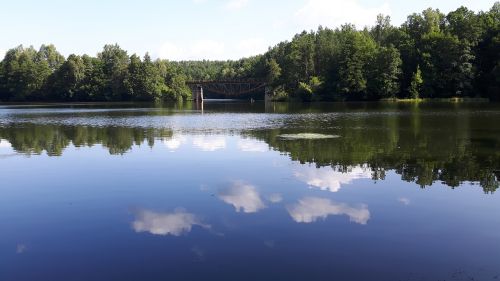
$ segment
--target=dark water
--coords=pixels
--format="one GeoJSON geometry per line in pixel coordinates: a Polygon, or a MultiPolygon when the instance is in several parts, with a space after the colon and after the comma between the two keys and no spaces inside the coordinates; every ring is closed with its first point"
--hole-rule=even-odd
{"type": "Polygon", "coordinates": [[[500,109],[500,105],[484,103],[464,104],[329,104],[307,105],[230,102],[205,102],[203,108],[192,104],[159,106],[139,104],[31,106],[0,106],[0,280],[377,280],[500,280],[500,109]],[[282,139],[280,134],[315,133],[339,136],[325,139],[282,139]]]}

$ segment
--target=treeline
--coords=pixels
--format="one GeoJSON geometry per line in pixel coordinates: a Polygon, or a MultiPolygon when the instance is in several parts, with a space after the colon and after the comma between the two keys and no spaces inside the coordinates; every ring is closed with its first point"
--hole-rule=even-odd
{"type": "Polygon", "coordinates": [[[347,24],[335,29],[319,27],[317,31],[299,33],[290,41],[280,43],[261,55],[236,61],[192,61],[172,62],[164,60],[152,61],[148,54],[142,59],[135,55],[130,56],[116,45],[108,45],[95,57],[70,55],[66,60],[51,44],[38,49],[19,47],[9,50],[0,65],[0,101],[31,101],[42,100],[65,101],[108,101],[185,99],[190,98],[190,92],[185,82],[189,80],[258,78],[269,80],[274,100],[298,99],[303,100],[376,100],[390,98],[426,98],[479,97],[500,100],[500,2],[496,2],[489,11],[476,13],[462,6],[446,15],[437,10],[429,9],[408,16],[407,21],[398,27],[392,25],[389,17],[379,15],[373,27],[357,30],[354,25],[347,24]]]}
{"type": "Polygon", "coordinates": [[[274,99],[279,100],[297,99],[302,100],[374,100],[396,98],[429,98],[478,97],[500,100],[500,2],[496,2],[489,11],[476,13],[462,6],[446,15],[437,10],[429,8],[420,13],[408,16],[407,21],[398,27],[392,25],[389,17],[379,15],[373,27],[360,30],[348,24],[336,29],[320,28],[316,31],[298,33],[291,41],[282,42],[270,49],[264,55],[233,61],[218,62],[202,61],[192,61],[176,63],[188,77],[195,79],[224,79],[265,78],[270,82],[274,99]]]}
{"type": "Polygon", "coordinates": [[[191,93],[185,82],[187,78],[178,67],[168,61],[162,60],[152,61],[148,53],[142,59],[136,55],[130,56],[117,45],[106,45],[102,51],[96,57],[71,55],[66,59],[59,53],[53,45],[42,45],[38,51],[32,47],[26,48],[21,45],[8,51],[0,65],[0,100],[5,101],[147,101],[171,99],[176,100],[190,97],[191,93]]]}
{"type": "Polygon", "coordinates": [[[500,2],[496,2],[489,11],[476,13],[463,7],[444,15],[438,10],[428,9],[419,14],[411,14],[399,28],[391,25],[390,18],[379,15],[373,27],[358,30],[352,25],[346,25],[334,30],[320,27],[316,32],[304,32],[295,36],[290,42],[283,42],[268,51],[263,57],[267,65],[268,77],[275,89],[276,98],[296,97],[305,100],[376,100],[386,98],[438,98],[461,97],[483,97],[500,100],[500,2]]]}

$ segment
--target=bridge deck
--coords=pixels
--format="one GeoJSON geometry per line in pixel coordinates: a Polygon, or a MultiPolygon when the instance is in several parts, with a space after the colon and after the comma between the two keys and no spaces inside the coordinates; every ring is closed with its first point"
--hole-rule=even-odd
{"type": "Polygon", "coordinates": [[[264,88],[267,86],[267,81],[263,80],[255,79],[246,79],[244,80],[194,80],[186,82],[192,90],[194,95],[200,91],[200,87],[209,92],[231,96],[241,95],[250,93],[255,92],[264,88]]]}

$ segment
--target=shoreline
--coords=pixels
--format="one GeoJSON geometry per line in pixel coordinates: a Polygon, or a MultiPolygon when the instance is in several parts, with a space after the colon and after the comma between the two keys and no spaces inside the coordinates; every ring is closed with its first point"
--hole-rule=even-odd
{"type": "MultiPolygon", "coordinates": [[[[335,103],[339,104],[346,103],[427,103],[431,102],[448,103],[496,103],[499,101],[493,101],[487,98],[456,98],[430,98],[408,99],[401,99],[395,98],[376,100],[362,101],[364,100],[338,101],[301,101],[297,100],[279,101],[270,100],[271,103],[308,104],[331,103],[335,103]]],[[[96,105],[101,104],[118,105],[123,104],[123,105],[146,104],[165,104],[188,103],[197,103],[193,100],[180,101],[164,101],[160,102],[138,101],[94,101],[90,102],[86,101],[85,102],[77,101],[30,101],[8,102],[0,102],[0,106],[9,105],[96,105]]],[[[205,102],[251,102],[250,100],[244,99],[205,99],[205,102]]],[[[254,100],[254,102],[265,102],[265,100],[254,100]]]]}
{"type": "Polygon", "coordinates": [[[387,102],[393,102],[410,103],[431,102],[448,102],[452,103],[465,102],[494,102],[487,98],[480,98],[458,97],[452,97],[450,98],[429,98],[407,99],[397,99],[399,98],[383,99],[382,99],[378,101],[387,102]]]}

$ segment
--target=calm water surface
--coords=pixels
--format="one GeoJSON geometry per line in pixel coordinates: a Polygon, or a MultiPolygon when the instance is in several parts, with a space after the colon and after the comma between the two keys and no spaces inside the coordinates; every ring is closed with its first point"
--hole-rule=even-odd
{"type": "Polygon", "coordinates": [[[235,102],[205,102],[203,107],[190,104],[157,106],[144,104],[0,106],[0,280],[269,280],[500,280],[500,118],[500,104],[382,104],[274,104],[235,102]],[[326,139],[283,139],[280,134],[315,133],[338,136],[326,139]]]}

